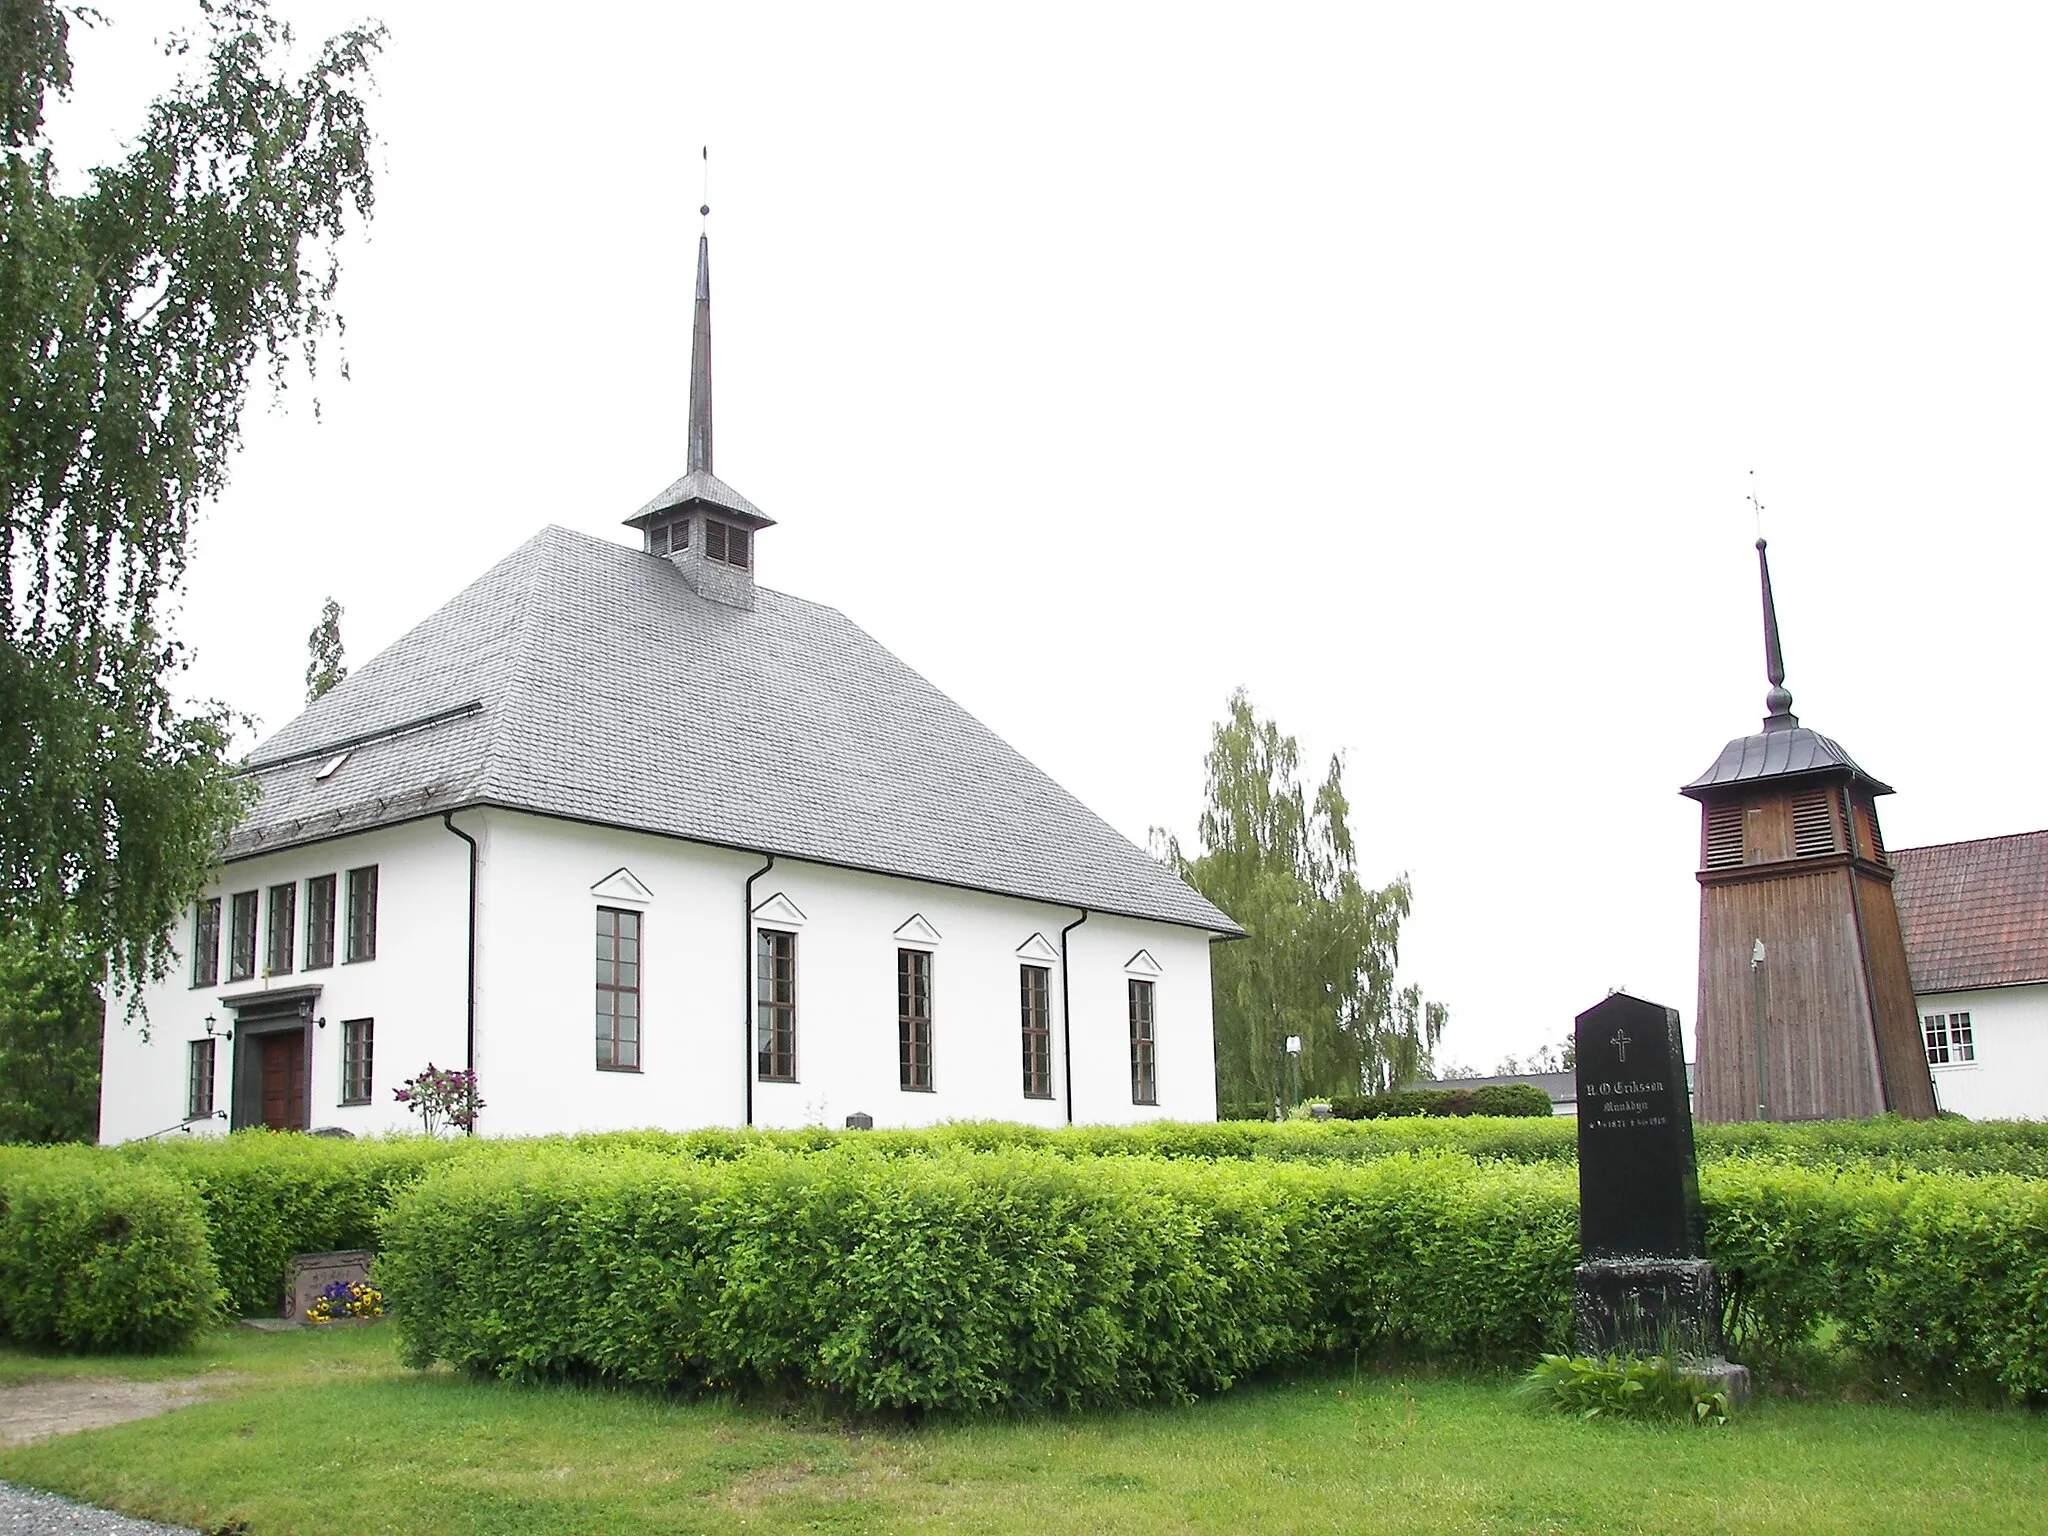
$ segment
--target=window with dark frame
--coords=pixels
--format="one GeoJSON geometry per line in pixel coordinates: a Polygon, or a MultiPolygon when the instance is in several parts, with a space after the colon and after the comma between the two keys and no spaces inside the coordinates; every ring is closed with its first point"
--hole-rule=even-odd
{"type": "Polygon", "coordinates": [[[757,1076],[764,1081],[795,1081],[795,933],[761,928],[757,935],[757,1076]]]}
{"type": "Polygon", "coordinates": [[[1049,1013],[1049,968],[1027,964],[1020,967],[1020,1002],[1022,1037],[1022,1071],[1024,1097],[1051,1098],[1051,1043],[1049,1013]]]}
{"type": "Polygon", "coordinates": [[[725,523],[713,518],[706,518],[704,558],[740,568],[748,568],[751,562],[751,535],[749,529],[725,523]]]}
{"type": "Polygon", "coordinates": [[[378,889],[378,866],[372,865],[349,870],[347,874],[347,921],[346,960],[350,963],[374,960],[376,955],[378,889]]]}
{"type": "Polygon", "coordinates": [[[290,974],[293,968],[296,913],[296,883],[274,885],[268,889],[265,970],[265,974],[271,976],[290,974]]]}
{"type": "Polygon", "coordinates": [[[307,880],[307,903],[304,969],[309,970],[331,967],[334,961],[337,877],[332,873],[307,880]]]}
{"type": "Polygon", "coordinates": [[[188,1060],[188,1101],[186,1120],[209,1119],[214,1113],[215,1054],[216,1039],[210,1038],[190,1041],[188,1060]]]}
{"type": "Polygon", "coordinates": [[[932,1091],[934,1087],[931,1024],[931,954],[925,950],[904,948],[898,950],[899,1045],[899,1086],[906,1091],[932,1091]]]}
{"type": "Polygon", "coordinates": [[[255,975],[257,958],[257,928],[259,893],[255,891],[234,893],[231,899],[228,980],[235,981],[250,979],[255,975]]]}
{"type": "Polygon", "coordinates": [[[203,899],[195,904],[193,933],[191,985],[196,988],[218,984],[221,901],[218,897],[203,899]]]}
{"type": "Polygon", "coordinates": [[[601,1070],[640,1071],[640,1019],[641,915],[634,911],[599,907],[596,914],[596,1064],[601,1070]]]}
{"type": "Polygon", "coordinates": [[[1131,1047],[1132,1103],[1143,1105],[1157,1104],[1153,1001],[1153,982],[1132,978],[1127,981],[1131,1047]]]}
{"type": "Polygon", "coordinates": [[[372,1098],[374,1043],[374,1019],[344,1020],[342,1027],[342,1104],[347,1105],[369,1104],[372,1098]]]}

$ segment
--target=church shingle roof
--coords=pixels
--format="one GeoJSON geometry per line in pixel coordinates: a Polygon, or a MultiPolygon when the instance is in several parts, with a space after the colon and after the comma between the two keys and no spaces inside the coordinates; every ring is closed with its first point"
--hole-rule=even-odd
{"type": "Polygon", "coordinates": [[[2048,830],[1937,845],[1893,850],[1894,892],[1905,940],[1914,989],[1919,995],[2048,981],[2048,830]]]}
{"type": "Polygon", "coordinates": [[[544,529],[265,742],[249,758],[261,795],[227,850],[235,858],[468,806],[492,805],[1234,934],[1238,926],[835,609],[762,588],[750,610],[700,598],[666,559],[558,527],[544,529]]]}

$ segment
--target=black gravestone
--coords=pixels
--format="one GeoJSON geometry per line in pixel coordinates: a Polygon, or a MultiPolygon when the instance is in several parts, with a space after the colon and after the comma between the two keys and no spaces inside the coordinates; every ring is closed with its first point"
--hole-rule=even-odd
{"type": "Polygon", "coordinates": [[[1694,1140],[1678,1013],[1618,992],[1575,1020],[1582,1258],[1704,1258],[1704,1231],[1698,1195],[1694,1140]]]}
{"type": "Polygon", "coordinates": [[[1575,1019],[1581,1259],[1575,1275],[1574,1326],[1577,1348],[1588,1355],[1630,1351],[1671,1355],[1738,1401],[1748,1393],[1747,1371],[1722,1359],[1721,1301],[1716,1273],[1704,1255],[1704,1226],[1699,1199],[1692,1120],[1679,1017],[1674,1010],[1617,992],[1575,1019]]]}

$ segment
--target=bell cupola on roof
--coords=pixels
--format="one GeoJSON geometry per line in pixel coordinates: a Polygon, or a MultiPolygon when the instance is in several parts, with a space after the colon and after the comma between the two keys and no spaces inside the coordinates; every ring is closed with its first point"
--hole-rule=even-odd
{"type": "Polygon", "coordinates": [[[1801,725],[1791,706],[1764,539],[1758,539],[1768,690],[1761,730],[1728,742],[1709,769],[1680,790],[1702,804],[1700,984],[1696,1079],[1696,1112],[1705,1121],[1833,1119],[1894,1112],[1917,1119],[1936,1112],[1874,799],[1893,791],[1861,768],[1838,743],[1801,725]]]}
{"type": "Polygon", "coordinates": [[[687,472],[642,507],[625,524],[642,531],[648,553],[674,561],[693,590],[708,599],[750,609],[754,600],[754,534],[774,521],[713,474],[713,432],[708,235],[700,234],[695,296],[690,377],[687,472]]]}

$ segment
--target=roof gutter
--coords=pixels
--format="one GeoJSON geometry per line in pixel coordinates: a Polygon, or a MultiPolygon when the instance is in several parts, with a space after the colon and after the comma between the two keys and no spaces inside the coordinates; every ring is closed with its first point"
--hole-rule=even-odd
{"type": "MultiPolygon", "coordinates": [[[[478,873],[479,852],[476,838],[456,827],[453,821],[454,810],[444,811],[442,818],[446,829],[468,845],[468,886],[467,911],[465,1065],[473,1088],[475,1083],[477,1011],[476,1002],[477,987],[478,873]]],[[[472,1113],[465,1134],[475,1135],[475,1117],[472,1113]]]]}
{"type": "Polygon", "coordinates": [[[755,881],[772,870],[776,864],[776,855],[769,853],[765,864],[749,876],[745,884],[743,900],[741,960],[742,965],[744,1126],[750,1129],[754,1123],[754,1088],[755,1068],[752,1059],[755,1048],[755,1027],[754,968],[752,950],[752,929],[753,893],[755,881]]]}
{"type": "Polygon", "coordinates": [[[1061,1011],[1062,1052],[1066,1121],[1069,1126],[1075,1124],[1073,1097],[1073,1079],[1071,1055],[1070,998],[1068,952],[1068,935],[1087,921],[1090,914],[1087,909],[1082,909],[1079,919],[1061,929],[1060,942],[1062,1006],[1061,1011]]]}
{"type": "MultiPolygon", "coordinates": [[[[759,846],[670,831],[644,825],[543,810],[498,798],[479,796],[466,800],[452,809],[494,810],[574,825],[612,829],[695,846],[762,857],[768,855],[759,846]]],[[[958,890],[964,890],[1045,905],[1073,905],[1069,894],[1025,891],[835,859],[826,855],[785,851],[795,862],[958,890]]],[[[275,843],[238,852],[222,851],[222,861],[231,864],[375,830],[382,830],[432,818],[441,813],[425,810],[384,820],[373,819],[307,837],[289,834],[275,843]]],[[[1190,929],[1224,940],[1247,938],[1241,926],[1224,914],[1227,927],[1189,917],[1170,917],[1147,911],[1105,907],[1105,915],[1190,929]]]]}

